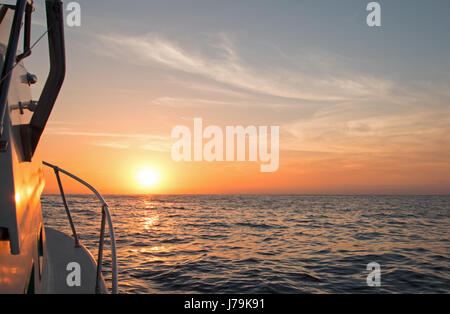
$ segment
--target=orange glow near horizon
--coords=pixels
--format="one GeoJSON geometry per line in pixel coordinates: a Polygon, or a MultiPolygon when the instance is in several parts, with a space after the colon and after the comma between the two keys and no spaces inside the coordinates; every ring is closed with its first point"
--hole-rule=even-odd
{"type": "MultiPolygon", "coordinates": [[[[146,164],[143,158],[138,161],[125,162],[121,164],[115,161],[122,159],[119,155],[128,153],[124,150],[117,156],[111,155],[111,159],[99,164],[94,157],[88,161],[90,153],[86,152],[86,160],[60,157],[56,164],[86,180],[103,194],[267,194],[289,193],[310,194],[431,194],[445,192],[449,185],[435,183],[435,179],[440,177],[439,169],[431,170],[421,164],[403,164],[393,161],[381,166],[376,160],[370,159],[353,166],[352,159],[339,162],[327,159],[313,161],[306,158],[295,158],[281,155],[279,171],[272,173],[260,173],[258,163],[220,162],[173,162],[168,154],[146,164]]],[[[65,191],[69,194],[91,193],[75,181],[62,176],[65,191]]],[[[46,182],[45,193],[59,194],[53,170],[45,169],[46,182]]]]}

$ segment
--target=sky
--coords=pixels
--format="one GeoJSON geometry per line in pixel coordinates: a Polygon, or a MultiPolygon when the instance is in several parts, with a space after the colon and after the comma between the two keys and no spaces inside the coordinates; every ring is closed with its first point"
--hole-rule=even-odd
{"type": "MultiPolygon", "coordinates": [[[[318,194],[450,194],[450,42],[448,38],[450,1],[381,1],[381,27],[367,27],[367,0],[327,1],[319,0],[237,1],[134,1],[78,1],[81,8],[81,27],[66,27],[67,73],[65,82],[39,146],[39,158],[57,165],[86,180],[105,194],[150,193],[295,193],[318,194]],[[204,126],[279,126],[279,168],[276,172],[262,173],[258,162],[176,162],[171,159],[172,130],[177,124],[192,128],[195,117],[202,118],[204,126]],[[146,187],[137,177],[147,167],[160,174],[157,184],[146,187]]],[[[38,97],[48,71],[47,45],[44,39],[25,62],[25,66],[41,79],[32,92],[38,97]]],[[[38,38],[44,30],[45,10],[37,2],[32,39],[38,38]]],[[[46,193],[57,193],[57,186],[51,171],[46,171],[46,193]]],[[[68,193],[85,193],[84,189],[67,180],[66,189],[68,193]]]]}

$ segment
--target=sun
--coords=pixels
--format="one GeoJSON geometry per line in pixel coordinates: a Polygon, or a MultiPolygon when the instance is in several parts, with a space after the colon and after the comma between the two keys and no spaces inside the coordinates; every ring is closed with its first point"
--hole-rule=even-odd
{"type": "Polygon", "coordinates": [[[157,185],[160,181],[161,180],[161,176],[160,172],[156,169],[147,167],[148,168],[143,168],[137,171],[136,178],[140,186],[145,187],[153,187],[157,185]]]}

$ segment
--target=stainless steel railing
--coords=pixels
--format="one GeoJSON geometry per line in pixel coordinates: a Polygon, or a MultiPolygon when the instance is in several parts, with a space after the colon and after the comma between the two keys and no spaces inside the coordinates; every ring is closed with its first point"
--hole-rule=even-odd
{"type": "Polygon", "coordinates": [[[66,198],[61,181],[59,173],[62,173],[74,179],[87,187],[94,193],[101,203],[102,207],[102,213],[99,244],[97,264],[96,285],[95,292],[100,293],[100,285],[102,268],[103,252],[105,229],[105,222],[108,221],[108,226],[111,244],[112,274],[112,293],[117,294],[118,287],[117,278],[117,263],[114,230],[111,217],[107,203],[105,201],[98,191],[85,181],[70,173],[52,164],[43,161],[43,164],[53,169],[55,173],[62,199],[66,212],[73,234],[75,242],[75,247],[79,247],[79,241],[66,198]]]}

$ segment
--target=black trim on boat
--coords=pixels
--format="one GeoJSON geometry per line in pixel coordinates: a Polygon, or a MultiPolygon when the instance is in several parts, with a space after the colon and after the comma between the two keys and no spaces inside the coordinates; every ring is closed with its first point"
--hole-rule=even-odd
{"type": "Polygon", "coordinates": [[[30,40],[31,42],[31,21],[33,9],[33,2],[28,1],[25,10],[24,32],[23,49],[23,53],[17,56],[16,59],[16,63],[18,63],[25,58],[31,55],[30,40]]]}
{"type": "Polygon", "coordinates": [[[50,70],[43,90],[39,99],[38,104],[29,124],[21,126],[21,136],[23,145],[24,161],[31,161],[39,141],[50,115],[57,97],[64,81],[66,68],[65,55],[64,25],[63,4],[61,0],[47,0],[46,4],[48,39],[50,62],[50,70]]]}
{"type": "Polygon", "coordinates": [[[27,0],[18,0],[16,6],[13,21],[11,28],[10,35],[3,68],[1,78],[2,81],[0,87],[0,137],[3,133],[4,121],[7,105],[7,100],[11,77],[10,72],[13,70],[18,45],[22,21],[24,13],[27,0]]]}

